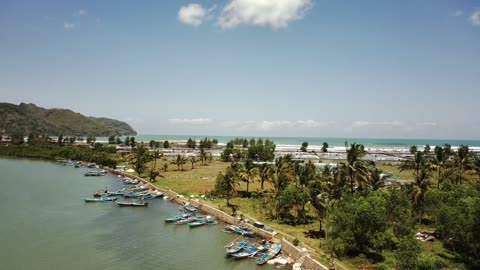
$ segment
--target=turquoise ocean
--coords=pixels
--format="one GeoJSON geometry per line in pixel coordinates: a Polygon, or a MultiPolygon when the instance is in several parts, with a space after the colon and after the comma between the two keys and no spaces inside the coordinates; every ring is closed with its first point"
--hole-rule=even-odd
{"type": "MultiPolygon", "coordinates": [[[[469,140],[447,139],[412,139],[390,138],[333,138],[311,137],[269,137],[247,136],[222,136],[200,135],[145,135],[143,134],[135,136],[137,141],[148,141],[152,140],[161,141],[167,140],[172,141],[185,141],[190,138],[198,141],[206,137],[212,139],[216,138],[221,143],[226,143],[229,141],[238,137],[243,138],[256,138],[269,139],[278,145],[301,145],[303,142],[307,142],[311,145],[322,145],[323,142],[327,142],[330,147],[335,146],[344,146],[346,141],[349,143],[359,143],[369,147],[389,148],[394,147],[406,147],[414,145],[419,146],[429,145],[431,146],[449,144],[452,146],[466,145],[474,147],[480,147],[480,140],[469,140]]],[[[99,137],[96,141],[106,141],[109,139],[105,137],[99,137]]]]}

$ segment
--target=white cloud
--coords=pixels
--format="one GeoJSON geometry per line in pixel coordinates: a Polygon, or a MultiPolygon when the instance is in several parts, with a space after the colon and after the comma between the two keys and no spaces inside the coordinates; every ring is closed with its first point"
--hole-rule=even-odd
{"type": "Polygon", "coordinates": [[[218,25],[223,29],[232,29],[242,24],[250,25],[267,26],[277,29],[282,28],[286,28],[290,22],[303,19],[306,13],[313,5],[312,0],[231,0],[224,8],[218,20],[218,25]]]}
{"type": "Polygon", "coordinates": [[[177,17],[180,22],[196,27],[200,25],[206,20],[209,18],[209,14],[212,12],[215,7],[213,7],[210,9],[203,8],[200,4],[192,3],[186,6],[182,6],[179,11],[177,17]]]}
{"type": "Polygon", "coordinates": [[[463,11],[461,10],[456,10],[454,14],[452,14],[456,17],[461,16],[463,15],[463,11]]]}
{"type": "Polygon", "coordinates": [[[480,10],[476,11],[469,17],[470,23],[471,21],[472,25],[476,26],[480,26],[480,10]]]}
{"type": "Polygon", "coordinates": [[[375,126],[402,126],[403,124],[402,122],[395,120],[393,121],[383,121],[379,122],[363,121],[355,121],[352,123],[352,127],[355,128],[361,128],[375,126]]]}
{"type": "Polygon", "coordinates": [[[249,130],[266,131],[273,130],[296,129],[301,129],[303,130],[308,129],[312,129],[320,127],[335,124],[331,121],[323,123],[315,120],[299,120],[295,121],[283,120],[265,120],[255,121],[251,120],[249,121],[239,122],[231,121],[225,122],[220,125],[230,127],[236,127],[241,130],[249,130]]]}
{"type": "Polygon", "coordinates": [[[212,119],[208,118],[194,118],[190,119],[184,118],[183,119],[177,118],[171,118],[173,119],[168,119],[168,122],[172,124],[180,124],[199,125],[204,125],[208,124],[212,122],[212,119]]]}
{"type": "Polygon", "coordinates": [[[86,16],[88,14],[87,10],[83,9],[80,9],[73,14],[75,16],[86,16]]]}
{"type": "Polygon", "coordinates": [[[433,122],[423,122],[419,123],[416,123],[416,125],[422,127],[422,126],[427,127],[433,127],[437,126],[437,123],[433,122]]]}
{"type": "Polygon", "coordinates": [[[63,24],[64,29],[65,29],[69,30],[74,28],[77,26],[73,23],[64,22],[64,26],[63,24]]]}

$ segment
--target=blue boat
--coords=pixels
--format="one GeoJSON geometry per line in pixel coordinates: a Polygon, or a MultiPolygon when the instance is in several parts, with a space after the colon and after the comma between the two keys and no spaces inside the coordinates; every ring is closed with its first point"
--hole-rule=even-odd
{"type": "Polygon", "coordinates": [[[112,197],[102,196],[101,198],[84,198],[82,199],[86,202],[103,202],[114,201],[118,199],[114,197],[112,197]]]}
{"type": "Polygon", "coordinates": [[[204,225],[208,222],[205,221],[204,220],[200,221],[196,221],[187,223],[190,228],[197,227],[204,225]]]}
{"type": "Polygon", "coordinates": [[[116,202],[117,204],[118,205],[122,207],[126,206],[135,207],[143,207],[148,206],[148,202],[116,202]]]}
{"type": "Polygon", "coordinates": [[[241,241],[236,243],[236,245],[233,241],[230,245],[226,246],[226,253],[227,255],[231,255],[236,253],[242,250],[248,243],[246,240],[241,240],[241,241]]]}
{"type": "Polygon", "coordinates": [[[164,193],[159,192],[161,193],[151,194],[146,195],[143,197],[147,200],[151,200],[157,198],[162,198],[164,195],[164,193]]]}
{"type": "Polygon", "coordinates": [[[258,251],[258,249],[257,245],[251,245],[253,246],[245,247],[243,251],[237,252],[230,255],[232,257],[236,259],[243,259],[248,257],[252,257],[256,255],[258,251]]]}
{"type": "Polygon", "coordinates": [[[274,244],[276,245],[272,245],[271,249],[267,252],[263,254],[257,259],[256,258],[256,262],[258,265],[262,265],[265,264],[268,260],[272,259],[277,256],[280,251],[281,251],[282,245],[280,244],[274,244]]]}
{"type": "Polygon", "coordinates": [[[245,228],[243,228],[233,225],[226,225],[225,227],[226,229],[234,232],[238,234],[250,237],[252,237],[254,236],[254,232],[249,230],[245,228]]]}

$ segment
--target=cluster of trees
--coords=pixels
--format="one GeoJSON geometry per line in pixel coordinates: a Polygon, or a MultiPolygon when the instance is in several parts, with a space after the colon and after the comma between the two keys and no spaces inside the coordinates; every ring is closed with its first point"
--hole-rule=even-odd
{"type": "Polygon", "coordinates": [[[122,141],[120,137],[118,136],[116,137],[115,135],[111,135],[110,137],[109,135],[108,142],[110,144],[118,144],[116,145],[122,144],[122,141]]]}
{"type": "Polygon", "coordinates": [[[199,141],[199,148],[202,149],[210,149],[217,145],[218,144],[218,140],[214,138],[215,139],[210,140],[209,138],[205,137],[204,139],[199,141]]]}
{"type": "MultiPolygon", "coordinates": [[[[255,138],[249,138],[251,139],[243,138],[236,138],[228,142],[233,144],[233,146],[238,146],[244,148],[255,146],[258,144],[264,144],[264,140],[261,138],[255,140],[255,138]]],[[[266,141],[269,141],[269,139],[266,139],[266,141]]]]}
{"type": "MultiPolygon", "coordinates": [[[[307,152],[308,147],[309,143],[307,142],[303,142],[300,148],[300,151],[305,152],[307,152]]],[[[322,149],[320,150],[324,153],[328,152],[328,148],[329,146],[327,142],[323,142],[322,145],[322,149]]]]}
{"type": "Polygon", "coordinates": [[[108,148],[103,146],[100,144],[95,144],[94,148],[86,147],[65,145],[63,146],[53,143],[48,143],[44,144],[22,145],[13,145],[6,147],[0,147],[0,156],[8,156],[54,160],[64,159],[79,160],[98,163],[107,166],[113,167],[117,165],[118,161],[108,148]]]}
{"type": "Polygon", "coordinates": [[[186,144],[187,148],[195,149],[197,144],[197,142],[196,141],[191,139],[190,137],[189,139],[188,139],[186,144]]]}
{"type": "Polygon", "coordinates": [[[169,141],[167,140],[166,140],[162,142],[160,141],[150,140],[149,143],[149,147],[154,149],[163,148],[170,148],[171,146],[169,141]]]}
{"type": "MultiPolygon", "coordinates": [[[[230,161],[235,162],[239,161],[243,159],[250,159],[256,161],[272,161],[275,156],[274,154],[276,145],[268,139],[264,140],[260,138],[256,141],[252,138],[249,143],[247,139],[241,139],[237,138],[237,139],[229,141],[221,155],[221,159],[224,161],[230,161]],[[235,147],[237,141],[244,142],[245,140],[248,142],[247,146],[249,148],[245,151],[244,149],[240,149],[235,147]]],[[[244,148],[244,146],[241,147],[244,148]]]]}
{"type": "Polygon", "coordinates": [[[416,222],[422,222],[428,217],[429,221],[423,225],[433,224],[436,229],[436,234],[452,252],[456,253],[468,266],[475,268],[480,266],[480,225],[480,183],[469,189],[464,187],[466,170],[477,169],[478,157],[471,153],[466,146],[462,146],[455,152],[447,145],[435,148],[433,152],[412,149],[413,157],[401,165],[401,169],[413,169],[413,181],[411,185],[392,192],[382,189],[384,182],[380,177],[381,171],[372,163],[362,158],[367,154],[362,144],[346,144],[347,154],[346,160],[338,163],[336,168],[325,167],[320,171],[311,163],[301,163],[288,156],[277,158],[274,164],[266,163],[254,164],[251,156],[243,155],[217,177],[214,193],[218,196],[226,198],[229,206],[230,199],[242,193],[238,189],[240,181],[246,182],[248,195],[248,185],[254,181],[261,181],[261,198],[270,218],[291,224],[312,223],[308,208],[313,209],[320,223],[320,231],[327,239],[328,247],[341,256],[355,256],[362,254],[378,262],[384,260],[384,251],[395,256],[393,267],[400,269],[427,269],[433,265],[437,268],[443,265],[441,258],[421,257],[419,244],[414,235],[416,222]],[[439,185],[430,184],[435,174],[438,179],[439,185]],[[272,189],[264,190],[264,182],[269,182],[272,189]]]}

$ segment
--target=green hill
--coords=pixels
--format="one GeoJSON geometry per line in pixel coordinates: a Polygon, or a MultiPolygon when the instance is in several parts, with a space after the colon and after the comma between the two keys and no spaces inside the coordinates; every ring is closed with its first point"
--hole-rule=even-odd
{"type": "Polygon", "coordinates": [[[25,135],[32,133],[50,135],[58,135],[62,134],[67,135],[85,136],[89,135],[94,136],[127,135],[137,135],[136,131],[127,123],[116,120],[105,118],[88,117],[67,109],[47,109],[31,104],[22,103],[18,105],[7,103],[0,103],[0,133],[3,129],[6,134],[22,133],[25,135]]]}

